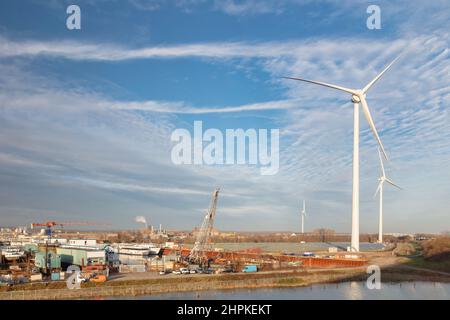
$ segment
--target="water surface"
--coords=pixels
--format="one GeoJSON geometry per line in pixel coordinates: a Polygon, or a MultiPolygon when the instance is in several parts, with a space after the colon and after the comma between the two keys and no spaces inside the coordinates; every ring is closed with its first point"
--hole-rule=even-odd
{"type": "Polygon", "coordinates": [[[273,288],[221,290],[216,290],[197,292],[185,292],[133,297],[115,297],[112,299],[128,299],[159,300],[163,299],[186,300],[244,300],[248,299],[255,300],[308,300],[312,299],[329,300],[358,300],[362,299],[377,300],[385,299],[390,300],[410,299],[417,300],[450,300],[450,283],[416,282],[388,283],[383,283],[380,290],[374,289],[368,289],[365,282],[346,282],[338,284],[326,284],[314,285],[306,287],[286,288],[273,288]]]}

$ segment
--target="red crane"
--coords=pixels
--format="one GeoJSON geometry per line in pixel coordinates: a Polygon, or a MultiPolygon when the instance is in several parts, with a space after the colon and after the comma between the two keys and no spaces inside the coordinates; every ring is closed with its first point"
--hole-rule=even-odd
{"type": "Polygon", "coordinates": [[[31,226],[32,230],[35,227],[46,227],[46,233],[48,236],[50,241],[53,232],[53,228],[57,226],[61,227],[68,226],[108,226],[108,224],[104,224],[100,223],[86,221],[82,222],[77,222],[73,221],[69,222],[65,222],[45,221],[47,222],[37,223],[32,223],[31,226]]]}

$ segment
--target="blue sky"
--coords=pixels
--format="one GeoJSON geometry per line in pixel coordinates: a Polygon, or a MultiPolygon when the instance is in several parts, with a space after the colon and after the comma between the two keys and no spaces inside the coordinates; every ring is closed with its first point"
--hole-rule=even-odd
{"type": "MultiPolygon", "coordinates": [[[[385,232],[442,232],[450,227],[450,134],[448,105],[450,101],[449,6],[446,1],[378,1],[222,0],[37,1],[5,1],[0,6],[0,225],[25,224],[42,220],[108,220],[113,227],[135,228],[134,216],[143,215],[152,223],[174,229],[190,229],[199,224],[213,188],[221,185],[216,227],[225,230],[298,230],[300,226],[300,201],[307,200],[309,214],[306,224],[308,230],[326,226],[341,232],[350,232],[352,124],[352,107],[346,95],[310,85],[282,80],[282,76],[301,76],[357,88],[362,87],[399,53],[404,52],[402,58],[368,94],[368,102],[384,145],[391,159],[387,164],[388,175],[403,187],[402,191],[385,188],[385,232]],[[191,129],[195,120],[202,120],[205,128],[273,128],[280,129],[280,170],[276,176],[260,176],[258,168],[250,166],[176,166],[170,161],[171,133],[176,128],[191,129]],[[74,3],[81,7],[82,29],[70,31],[65,27],[67,6],[74,3]],[[382,30],[369,30],[366,26],[368,4],[377,4],[381,7],[382,30]]],[[[361,117],[361,231],[377,232],[378,201],[373,198],[379,170],[376,145],[365,120],[361,117]]]]}

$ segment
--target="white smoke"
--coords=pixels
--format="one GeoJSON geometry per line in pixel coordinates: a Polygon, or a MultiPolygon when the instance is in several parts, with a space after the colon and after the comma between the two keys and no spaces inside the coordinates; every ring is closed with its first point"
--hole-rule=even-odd
{"type": "Polygon", "coordinates": [[[145,224],[146,229],[147,227],[147,222],[145,217],[143,216],[136,216],[135,219],[136,222],[145,224]]]}

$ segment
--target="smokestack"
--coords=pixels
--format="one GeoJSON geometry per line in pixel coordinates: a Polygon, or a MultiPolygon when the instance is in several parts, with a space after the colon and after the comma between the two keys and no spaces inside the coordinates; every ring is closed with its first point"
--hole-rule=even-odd
{"type": "Polygon", "coordinates": [[[146,219],[144,216],[136,216],[135,219],[135,221],[139,223],[143,223],[145,225],[145,229],[149,228],[148,227],[146,219]]]}

